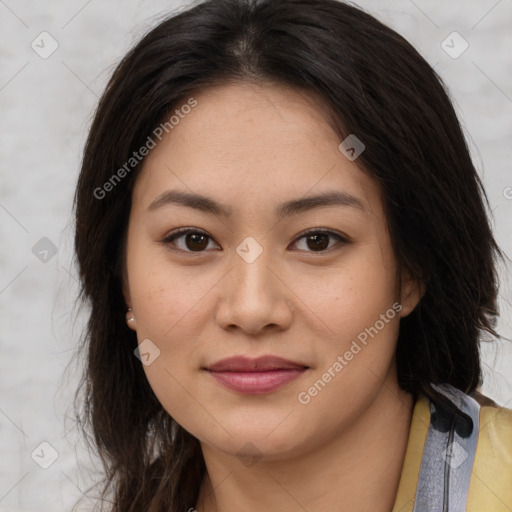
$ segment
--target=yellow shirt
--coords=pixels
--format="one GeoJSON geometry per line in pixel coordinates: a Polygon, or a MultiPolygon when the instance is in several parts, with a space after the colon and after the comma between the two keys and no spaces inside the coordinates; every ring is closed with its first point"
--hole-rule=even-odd
{"type": "MultiPolygon", "coordinates": [[[[453,507],[453,510],[471,512],[512,512],[512,409],[482,405],[479,411],[478,440],[469,482],[469,490],[465,507],[453,507]]],[[[413,512],[418,489],[428,484],[429,478],[424,478],[422,483],[418,485],[424,450],[430,423],[430,400],[421,394],[414,407],[411,426],[405,458],[396,498],[392,512],[413,512]]],[[[419,512],[442,512],[442,508],[438,510],[422,510],[419,512]]]]}

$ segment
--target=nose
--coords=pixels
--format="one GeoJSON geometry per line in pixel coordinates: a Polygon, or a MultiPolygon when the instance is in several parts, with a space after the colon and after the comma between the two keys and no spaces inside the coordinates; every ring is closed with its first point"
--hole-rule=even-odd
{"type": "Polygon", "coordinates": [[[258,257],[247,257],[241,250],[233,257],[233,267],[221,284],[220,303],[216,311],[218,325],[227,330],[233,330],[238,328],[250,335],[257,335],[270,330],[285,330],[290,326],[293,316],[293,293],[283,271],[278,269],[276,264],[272,262],[270,251],[262,250],[258,257]]]}

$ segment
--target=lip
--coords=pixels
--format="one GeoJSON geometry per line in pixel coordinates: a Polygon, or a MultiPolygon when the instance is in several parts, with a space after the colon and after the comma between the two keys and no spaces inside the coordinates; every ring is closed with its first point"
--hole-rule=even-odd
{"type": "Polygon", "coordinates": [[[309,367],[303,364],[278,357],[268,355],[253,359],[242,356],[233,357],[221,360],[205,369],[221,384],[231,390],[246,394],[261,394],[273,391],[301,376],[309,367]]]}
{"type": "Polygon", "coordinates": [[[307,368],[307,365],[275,356],[270,355],[267,355],[256,358],[251,358],[244,356],[236,356],[224,359],[221,360],[207,367],[206,369],[214,372],[259,372],[275,370],[302,369],[307,368]]]}

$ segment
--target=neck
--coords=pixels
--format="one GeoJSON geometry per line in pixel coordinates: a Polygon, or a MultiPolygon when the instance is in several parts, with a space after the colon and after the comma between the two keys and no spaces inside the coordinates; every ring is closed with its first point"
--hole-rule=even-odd
{"type": "Polygon", "coordinates": [[[196,506],[197,512],[257,512],[264,510],[271,512],[284,512],[337,510],[341,511],[368,510],[375,512],[390,512],[393,508],[407,446],[413,407],[413,397],[396,386],[385,383],[369,408],[348,428],[313,452],[306,453],[292,459],[267,461],[264,456],[252,467],[245,467],[235,455],[228,455],[210,447],[202,446],[207,472],[202,483],[196,506]]]}

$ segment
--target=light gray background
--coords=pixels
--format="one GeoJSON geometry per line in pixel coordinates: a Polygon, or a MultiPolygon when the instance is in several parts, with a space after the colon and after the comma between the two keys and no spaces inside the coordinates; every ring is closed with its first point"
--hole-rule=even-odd
{"type": "MultiPolygon", "coordinates": [[[[89,484],[87,465],[89,461],[76,441],[73,423],[63,419],[72,413],[70,406],[80,368],[63,375],[83,325],[83,316],[73,325],[72,307],[76,292],[76,271],[72,263],[72,197],[86,134],[94,107],[115,64],[134,43],[167,12],[189,4],[181,1],[58,1],[0,0],[0,130],[1,191],[0,196],[1,273],[0,278],[1,323],[0,394],[0,512],[67,512],[89,484]],[[30,456],[43,440],[51,444],[59,456],[48,469],[41,469],[30,456]],[[53,54],[44,60],[30,46],[44,30],[51,34],[60,46],[53,54]],[[43,263],[31,249],[45,236],[58,248],[57,254],[43,263]]],[[[497,239],[508,256],[512,255],[512,182],[511,163],[512,119],[512,0],[454,0],[447,2],[428,0],[355,1],[406,37],[444,78],[468,135],[477,168],[483,178],[490,200],[497,239]],[[454,60],[441,48],[442,41],[455,30],[470,44],[464,53],[454,60]]],[[[484,348],[485,392],[501,404],[512,407],[512,342],[505,342],[484,348]]],[[[511,266],[502,271],[500,333],[512,338],[511,266]]],[[[84,497],[83,510],[92,504],[84,497]]],[[[43,447],[44,457],[49,457],[49,449],[43,447]]]]}

